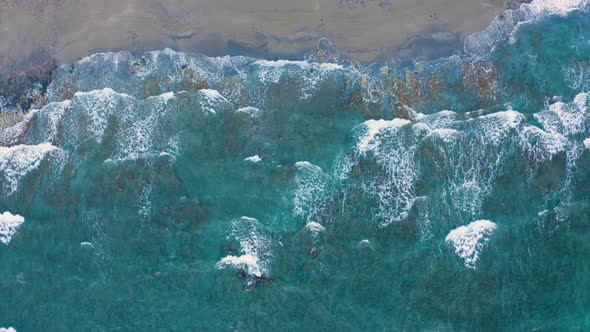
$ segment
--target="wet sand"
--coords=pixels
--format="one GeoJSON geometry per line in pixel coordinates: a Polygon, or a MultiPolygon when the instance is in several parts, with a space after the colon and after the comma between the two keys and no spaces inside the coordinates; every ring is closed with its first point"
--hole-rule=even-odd
{"type": "Polygon", "coordinates": [[[315,49],[318,39],[324,37],[333,41],[338,49],[364,62],[368,62],[382,56],[415,57],[430,58],[457,50],[466,36],[487,26],[497,13],[511,4],[503,0],[244,0],[100,0],[0,0],[0,68],[25,68],[53,58],[60,62],[68,62],[98,51],[129,49],[144,51],[169,47],[179,51],[198,52],[209,55],[238,54],[266,57],[300,58],[303,52],[315,49]]]}

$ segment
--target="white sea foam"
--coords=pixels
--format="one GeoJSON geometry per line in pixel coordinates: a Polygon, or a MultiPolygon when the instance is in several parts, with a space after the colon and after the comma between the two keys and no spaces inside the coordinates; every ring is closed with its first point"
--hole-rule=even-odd
{"type": "Polygon", "coordinates": [[[243,254],[245,255],[237,256],[229,255],[221,259],[215,266],[219,269],[230,266],[244,270],[247,274],[256,276],[261,278],[262,274],[260,267],[258,263],[258,257],[247,254],[243,254]]]}
{"type": "Polygon", "coordinates": [[[240,108],[235,111],[237,113],[241,113],[246,114],[251,117],[254,118],[259,116],[263,113],[262,112],[260,109],[253,107],[247,106],[249,107],[244,107],[240,108]]]}
{"type": "Polygon", "coordinates": [[[217,113],[216,107],[219,102],[224,102],[228,103],[229,101],[216,90],[210,89],[202,89],[198,92],[202,95],[201,103],[201,107],[206,111],[213,114],[217,113]]]}
{"type": "Polygon", "coordinates": [[[90,242],[81,242],[80,244],[80,248],[83,249],[90,250],[94,250],[94,245],[90,242]]]}
{"type": "Polygon", "coordinates": [[[422,115],[416,118],[418,122],[417,124],[426,126],[431,130],[442,129],[446,128],[449,129],[454,129],[459,120],[458,114],[452,111],[447,110],[443,110],[434,114],[422,115]]]}
{"type": "Polygon", "coordinates": [[[564,64],[562,67],[562,74],[565,82],[571,90],[576,91],[588,91],[588,79],[589,74],[588,68],[581,63],[568,64],[570,65],[564,64]]]}
{"type": "Polygon", "coordinates": [[[295,164],[297,171],[295,179],[296,187],[294,197],[294,215],[303,217],[307,222],[312,218],[320,218],[326,202],[327,196],[327,188],[329,177],[321,168],[306,161],[300,161],[295,164]]]}
{"type": "Polygon", "coordinates": [[[333,73],[345,69],[340,65],[332,63],[312,63],[305,61],[277,60],[279,61],[259,60],[251,64],[256,66],[256,73],[260,82],[263,83],[259,92],[263,95],[266,91],[266,83],[278,83],[283,76],[288,77],[291,82],[297,86],[299,94],[299,98],[304,100],[309,98],[317,92],[317,85],[333,73]],[[291,72],[306,71],[306,73],[299,73],[296,75],[290,75],[291,72]]]}
{"type": "Polygon", "coordinates": [[[472,220],[480,215],[484,197],[491,193],[494,181],[502,166],[502,156],[491,152],[472,136],[467,136],[462,139],[453,142],[454,146],[449,146],[438,141],[426,141],[435,161],[436,173],[445,174],[442,178],[444,187],[443,195],[451,199],[442,198],[440,202],[450,203],[450,211],[454,214],[454,218],[466,217],[472,220]]]}
{"type": "Polygon", "coordinates": [[[22,135],[24,134],[30,122],[34,115],[39,110],[32,110],[25,114],[24,113],[21,120],[9,127],[5,128],[1,128],[0,133],[0,145],[12,145],[17,144],[22,135]]]}
{"type": "Polygon", "coordinates": [[[71,104],[71,100],[66,100],[64,101],[51,103],[42,108],[42,109],[37,115],[39,118],[44,117],[46,121],[45,141],[52,143],[57,139],[59,132],[60,126],[64,117],[66,113],[66,110],[70,108],[71,104]]]}
{"type": "Polygon", "coordinates": [[[258,156],[260,155],[254,155],[249,157],[248,157],[244,159],[244,161],[248,161],[250,162],[257,163],[261,161],[262,159],[258,156]]]}
{"type": "Polygon", "coordinates": [[[373,120],[373,119],[365,121],[361,126],[365,128],[365,133],[360,138],[357,144],[357,148],[360,154],[363,154],[373,149],[378,146],[379,142],[376,138],[381,132],[389,128],[395,129],[403,126],[411,122],[408,120],[396,118],[392,120],[373,120]]]}
{"type": "Polygon", "coordinates": [[[228,239],[239,242],[240,248],[240,255],[229,255],[223,258],[216,264],[216,268],[220,269],[228,267],[238,268],[244,270],[247,274],[259,277],[270,275],[270,266],[272,255],[271,246],[271,242],[264,228],[257,219],[249,217],[243,216],[233,220],[231,226],[231,230],[228,239]]]}
{"type": "Polygon", "coordinates": [[[454,248],[456,254],[464,260],[464,263],[467,268],[476,269],[476,264],[479,259],[481,250],[485,247],[496,228],[496,224],[488,220],[477,220],[465,226],[461,226],[449,232],[445,239],[445,241],[451,244],[454,248]]]}
{"type": "Polygon", "coordinates": [[[161,151],[159,154],[159,157],[174,157],[173,155],[165,151],[161,151]]]}
{"type": "Polygon", "coordinates": [[[529,4],[523,4],[520,9],[531,12],[531,16],[535,16],[555,14],[560,15],[566,15],[574,10],[587,7],[589,2],[586,0],[535,0],[529,4]]]}
{"type": "Polygon", "coordinates": [[[514,40],[514,36],[521,25],[537,20],[550,15],[558,15],[565,16],[577,9],[588,10],[590,5],[588,0],[535,0],[529,4],[522,4],[518,9],[506,11],[494,19],[488,27],[482,31],[469,36],[465,40],[464,48],[467,53],[479,55],[484,55],[489,53],[497,41],[502,40],[514,40]]]}
{"type": "Polygon", "coordinates": [[[90,137],[99,144],[102,140],[108,124],[109,115],[115,110],[121,112],[119,103],[127,99],[134,100],[134,98],[126,94],[116,92],[110,88],[106,88],[99,90],[94,90],[86,92],[75,92],[72,104],[73,107],[79,107],[83,112],[84,127],[90,137]]]}
{"type": "MultiPolygon", "coordinates": [[[[449,195],[450,209],[457,213],[457,218],[477,219],[480,215],[484,201],[493,191],[496,179],[502,174],[505,161],[510,154],[511,142],[518,142],[518,136],[525,122],[525,116],[518,112],[507,110],[465,121],[456,113],[451,111],[443,111],[433,114],[416,117],[417,123],[413,124],[412,131],[399,130],[411,121],[399,119],[390,121],[380,120],[369,120],[355,128],[357,132],[355,150],[357,155],[347,159],[341,156],[341,160],[348,160],[345,165],[353,165],[366,156],[364,152],[371,151],[372,158],[383,168],[370,175],[363,188],[371,195],[377,196],[379,204],[379,212],[374,217],[381,220],[380,226],[405,219],[416,198],[414,184],[421,174],[421,163],[416,157],[416,149],[426,148],[433,162],[430,166],[434,166],[444,177],[445,184],[444,195],[449,195]],[[453,148],[447,144],[457,144],[453,148]]],[[[350,172],[352,166],[344,168],[350,172]]]]}
{"type": "Polygon", "coordinates": [[[153,184],[148,184],[143,187],[140,193],[137,198],[138,216],[143,227],[151,222],[152,212],[152,208],[153,188],[154,188],[153,184]]]}
{"type": "Polygon", "coordinates": [[[436,113],[434,113],[438,116],[453,117],[457,115],[457,113],[453,111],[449,110],[441,110],[440,112],[436,113]]]}
{"type": "Polygon", "coordinates": [[[113,158],[115,161],[130,160],[135,160],[157,154],[154,148],[154,136],[160,113],[156,110],[151,109],[149,114],[136,114],[133,111],[119,114],[119,120],[121,124],[118,129],[115,135],[115,140],[116,144],[113,153],[113,158]]]}
{"type": "Polygon", "coordinates": [[[342,65],[334,63],[321,63],[320,66],[321,69],[326,70],[343,70],[344,68],[342,65]]]}
{"type": "Polygon", "coordinates": [[[26,220],[21,216],[17,214],[15,215],[7,211],[3,212],[5,213],[0,214],[0,240],[3,244],[8,245],[13,237],[17,232],[22,223],[26,220]]]}
{"type": "Polygon", "coordinates": [[[372,151],[371,157],[379,167],[376,174],[368,177],[364,185],[369,194],[377,199],[379,206],[379,211],[374,218],[379,221],[379,226],[384,227],[393,222],[404,220],[415,199],[414,184],[420,172],[419,167],[415,159],[415,152],[418,146],[419,137],[410,130],[406,131],[401,128],[412,123],[408,120],[396,118],[392,120],[369,120],[354,128],[357,133],[357,139],[353,151],[353,163],[357,163],[366,157],[366,151],[372,151]]]}
{"type": "Polygon", "coordinates": [[[525,116],[517,111],[511,110],[494,113],[479,117],[476,121],[479,128],[483,131],[484,139],[490,140],[496,146],[504,142],[510,135],[516,129],[525,122],[525,116]]]}
{"type": "Polygon", "coordinates": [[[175,157],[178,156],[178,136],[170,137],[161,131],[161,119],[167,115],[169,109],[168,104],[171,99],[175,98],[175,93],[169,92],[138,101],[134,99],[127,101],[124,108],[113,113],[112,117],[116,118],[115,136],[114,139],[115,144],[112,154],[113,161],[122,161],[135,160],[157,156],[162,152],[168,153],[175,157]],[[166,135],[162,138],[161,134],[166,135]]]}
{"type": "Polygon", "coordinates": [[[255,218],[250,217],[246,216],[241,216],[240,219],[241,220],[245,221],[258,223],[258,220],[255,218]]]}
{"type": "Polygon", "coordinates": [[[372,243],[367,239],[362,239],[364,240],[359,241],[356,245],[357,248],[362,249],[368,248],[369,249],[373,250],[374,248],[372,243]]]}
{"type": "MultiPolygon", "coordinates": [[[[481,178],[473,179],[469,179],[461,178],[458,174],[453,177],[449,186],[450,198],[451,196],[453,207],[458,211],[467,213],[472,217],[478,216],[481,212],[484,198],[490,193],[492,184],[486,183],[484,176],[477,174],[481,178]]],[[[490,165],[490,169],[494,169],[496,165],[490,165]]],[[[473,172],[468,172],[469,173],[475,173],[473,172]]]]}
{"type": "Polygon", "coordinates": [[[482,119],[489,119],[500,120],[503,126],[513,129],[518,127],[524,120],[524,115],[516,111],[512,110],[503,111],[490,114],[479,117],[482,119]]]}
{"type": "Polygon", "coordinates": [[[174,92],[167,92],[159,95],[153,96],[148,97],[147,99],[156,99],[166,103],[170,100],[175,97],[174,92]]]}
{"type": "Polygon", "coordinates": [[[212,100],[218,100],[218,99],[227,101],[217,90],[209,89],[202,89],[198,91],[202,94],[203,94],[208,98],[212,100]]]}
{"type": "Polygon", "coordinates": [[[252,64],[258,65],[264,67],[278,67],[289,66],[289,65],[293,66],[297,66],[302,68],[317,67],[323,70],[338,70],[345,69],[341,65],[334,63],[322,63],[318,64],[314,63],[310,63],[306,61],[279,60],[274,61],[266,60],[258,60],[252,64]]]}
{"type": "Polygon", "coordinates": [[[313,244],[313,249],[312,249],[315,254],[319,254],[323,249],[326,239],[326,230],[324,226],[314,221],[309,221],[305,226],[305,230],[307,231],[309,238],[313,244]]]}
{"type": "Polygon", "coordinates": [[[259,60],[253,63],[253,64],[265,67],[282,67],[288,65],[292,65],[302,67],[308,66],[309,64],[308,62],[304,61],[281,60],[279,60],[273,61],[269,60],[259,60]]]}
{"type": "Polygon", "coordinates": [[[441,139],[444,143],[449,143],[455,140],[460,134],[460,132],[454,129],[442,128],[438,129],[436,129],[430,132],[425,138],[431,137],[435,136],[441,139]]]}
{"type": "Polygon", "coordinates": [[[468,125],[465,136],[452,151],[445,149],[439,150],[440,155],[437,164],[443,167],[443,172],[448,172],[447,191],[451,199],[453,211],[461,213],[456,218],[464,217],[472,220],[480,216],[484,200],[492,194],[496,180],[502,173],[506,159],[510,154],[510,147],[526,119],[521,113],[511,110],[479,116],[463,123],[468,125]]]}
{"type": "Polygon", "coordinates": [[[118,95],[124,97],[133,98],[129,95],[124,93],[120,93],[115,91],[111,88],[110,87],[106,87],[106,88],[88,91],[79,91],[75,92],[74,97],[83,97],[90,96],[98,98],[106,98],[114,94],[114,95],[118,95]]]}
{"type": "Polygon", "coordinates": [[[5,327],[0,327],[0,332],[17,332],[16,329],[12,328],[14,327],[3,328],[5,327]]]}
{"type": "Polygon", "coordinates": [[[28,129],[37,126],[42,128],[46,131],[42,141],[49,143],[53,143],[56,139],[60,125],[67,109],[70,107],[71,101],[68,100],[57,102],[50,102],[41,109],[32,109],[25,114],[19,122],[10,127],[0,130],[0,145],[8,146],[17,144],[17,143],[22,141],[23,137],[28,133],[28,129]]]}
{"type": "Polygon", "coordinates": [[[583,143],[585,148],[588,149],[590,149],[590,138],[585,138],[587,139],[584,139],[583,143]]]}
{"type": "Polygon", "coordinates": [[[87,64],[94,64],[98,62],[112,62],[117,69],[118,64],[126,60],[129,53],[127,52],[103,52],[101,53],[97,53],[81,58],[77,63],[79,66],[87,64]]]}
{"type": "Polygon", "coordinates": [[[427,124],[421,123],[417,123],[412,126],[413,131],[415,132],[417,136],[424,137],[428,135],[431,131],[431,129],[427,124]]]}
{"type": "Polygon", "coordinates": [[[21,179],[31,172],[37,169],[48,154],[59,149],[48,143],[36,145],[20,145],[9,147],[0,147],[0,180],[1,178],[0,187],[5,195],[10,195],[17,191],[21,179]]]}
{"type": "MultiPolygon", "coordinates": [[[[63,115],[65,108],[58,109],[55,107],[47,112],[45,107],[40,114],[53,114],[55,118],[51,123],[60,123],[49,127],[51,117],[47,117],[47,127],[54,128],[46,134],[47,141],[52,142],[58,129],[63,132],[61,136],[66,137],[66,141],[56,141],[61,145],[65,145],[66,150],[76,150],[84,140],[90,139],[97,143],[102,143],[108,127],[114,133],[113,146],[111,158],[115,162],[140,159],[155,156],[164,151],[176,156],[177,149],[173,146],[175,142],[175,137],[169,139],[159,136],[160,119],[168,113],[168,103],[177,96],[172,92],[167,92],[140,100],[123,93],[118,93],[110,88],[76,93],[70,105],[67,106],[73,110],[63,115]]],[[[203,98],[209,100],[207,96],[203,98]]]]}
{"type": "Polygon", "coordinates": [[[550,105],[547,109],[541,112],[534,114],[534,116],[541,124],[546,131],[552,133],[559,133],[565,136],[581,133],[586,131],[590,120],[590,115],[588,112],[588,105],[590,105],[590,96],[586,93],[579,93],[574,99],[572,103],[568,104],[562,102],[558,102],[550,105]]]}
{"type": "Polygon", "coordinates": [[[306,224],[305,228],[309,231],[313,233],[321,233],[325,232],[325,227],[322,225],[316,222],[311,221],[306,224]]]}
{"type": "Polygon", "coordinates": [[[314,165],[311,163],[307,161],[298,161],[300,162],[296,162],[295,165],[298,168],[316,168],[320,170],[321,172],[321,168],[318,166],[314,165]]]}
{"type": "Polygon", "coordinates": [[[536,165],[553,159],[554,156],[560,153],[565,152],[568,145],[568,140],[562,135],[558,133],[548,133],[537,127],[533,126],[526,126],[521,133],[520,142],[520,146],[527,157],[536,165]]]}

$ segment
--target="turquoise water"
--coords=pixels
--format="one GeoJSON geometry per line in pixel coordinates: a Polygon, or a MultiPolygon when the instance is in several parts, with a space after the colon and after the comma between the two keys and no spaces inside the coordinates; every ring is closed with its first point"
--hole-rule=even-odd
{"type": "Polygon", "coordinates": [[[400,66],[390,62],[360,68],[326,46],[305,61],[270,61],[241,57],[212,58],[167,50],[142,54],[124,52],[96,54],[55,70],[47,92],[47,103],[0,132],[0,252],[0,325],[22,331],[252,330],[523,331],[581,331],[590,328],[590,191],[590,94],[590,6],[584,1],[567,0],[562,2],[538,1],[497,18],[488,29],[467,39],[463,53],[431,62],[400,66]]]}

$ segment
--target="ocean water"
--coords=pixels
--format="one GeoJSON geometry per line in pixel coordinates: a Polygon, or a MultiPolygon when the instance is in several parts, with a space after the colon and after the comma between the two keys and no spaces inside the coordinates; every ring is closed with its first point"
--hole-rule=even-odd
{"type": "Polygon", "coordinates": [[[484,331],[582,331],[590,329],[590,2],[582,0],[538,0],[498,16],[489,28],[468,38],[462,53],[434,61],[400,65],[392,61],[361,67],[324,44],[305,61],[270,61],[237,56],[214,58],[165,50],[139,54],[127,52],[96,54],[55,70],[47,92],[47,102],[0,131],[0,326],[21,331],[250,331],[256,330],[484,331]]]}

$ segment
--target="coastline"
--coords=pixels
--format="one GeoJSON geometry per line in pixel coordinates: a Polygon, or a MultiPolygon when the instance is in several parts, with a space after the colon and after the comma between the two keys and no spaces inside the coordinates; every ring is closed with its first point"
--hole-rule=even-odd
{"type": "Polygon", "coordinates": [[[167,47],[184,52],[196,52],[211,56],[228,55],[242,55],[266,58],[300,58],[303,53],[315,49],[318,39],[329,38],[341,52],[347,53],[362,62],[368,63],[380,57],[393,55],[411,58],[429,58],[445,55],[461,46],[465,37],[486,27],[501,10],[514,7],[523,1],[485,0],[438,0],[426,2],[378,0],[323,0],[279,1],[261,0],[238,3],[227,0],[205,0],[193,5],[180,0],[120,1],[109,0],[99,3],[67,0],[25,1],[3,0],[0,4],[0,68],[25,68],[39,64],[51,57],[64,64],[96,52],[126,50],[148,51],[167,47]]]}
{"type": "Polygon", "coordinates": [[[91,3],[83,6],[70,0],[49,0],[39,3],[31,1],[0,0],[0,109],[16,108],[26,110],[42,99],[53,70],[61,63],[72,63],[86,56],[107,51],[129,51],[138,53],[167,48],[180,52],[202,54],[208,56],[240,55],[273,60],[281,59],[298,60],[317,51],[320,39],[327,38],[338,53],[362,64],[398,59],[402,61],[420,61],[446,57],[461,52],[467,37],[486,28],[498,13],[506,9],[513,9],[530,0],[443,0],[417,4],[409,0],[398,2],[365,0],[311,1],[267,3],[260,1],[237,7],[221,2],[207,0],[192,7],[174,0],[140,2],[135,0],[121,2],[109,1],[102,7],[91,3]],[[218,20],[219,17],[236,17],[233,21],[218,20]],[[448,11],[452,7],[461,9],[457,11],[448,11]]]}

